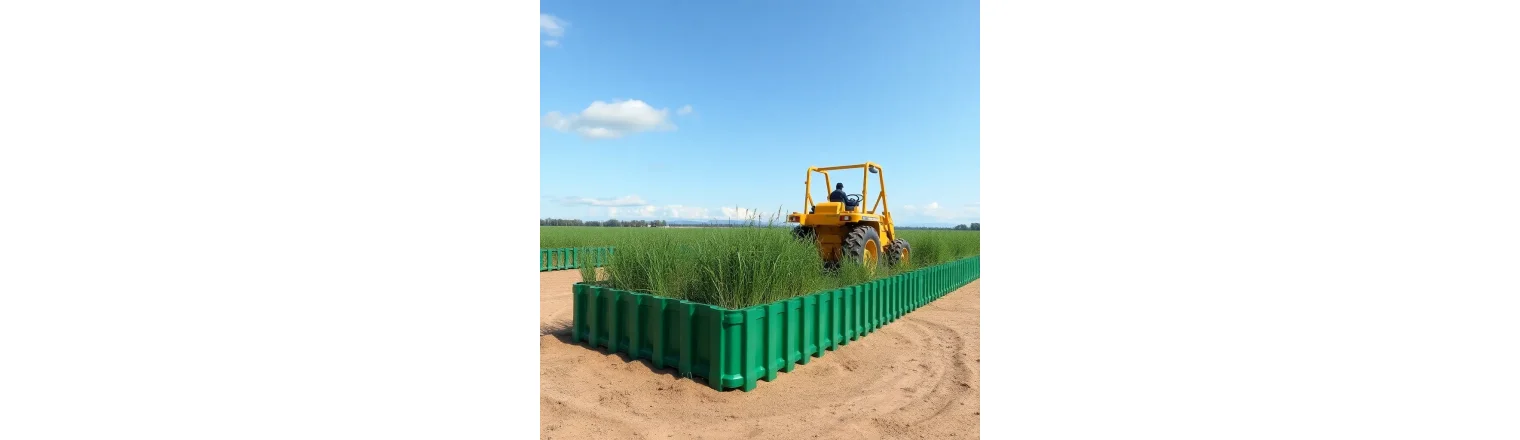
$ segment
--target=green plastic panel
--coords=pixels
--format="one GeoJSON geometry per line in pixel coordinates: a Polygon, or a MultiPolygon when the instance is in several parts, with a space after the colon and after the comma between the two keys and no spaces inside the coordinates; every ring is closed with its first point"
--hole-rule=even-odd
{"type": "Polygon", "coordinates": [[[562,248],[540,249],[540,271],[547,271],[577,269],[584,266],[599,267],[603,265],[613,253],[613,247],[589,247],[587,248],[562,248]]]}
{"type": "Polygon", "coordinates": [[[921,269],[870,282],[738,310],[578,283],[573,288],[573,340],[593,347],[650,361],[656,369],[671,368],[681,377],[700,379],[715,389],[754,390],[759,380],[774,381],[780,372],[786,372],[871,333],[877,329],[979,278],[979,256],[921,269]]]}

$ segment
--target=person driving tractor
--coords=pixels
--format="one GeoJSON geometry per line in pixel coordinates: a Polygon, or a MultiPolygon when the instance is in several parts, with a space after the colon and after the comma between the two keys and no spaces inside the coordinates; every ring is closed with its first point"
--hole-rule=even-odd
{"type": "Polygon", "coordinates": [[[836,188],[833,192],[829,194],[828,199],[831,202],[846,202],[847,195],[843,189],[843,183],[837,183],[836,188]]]}

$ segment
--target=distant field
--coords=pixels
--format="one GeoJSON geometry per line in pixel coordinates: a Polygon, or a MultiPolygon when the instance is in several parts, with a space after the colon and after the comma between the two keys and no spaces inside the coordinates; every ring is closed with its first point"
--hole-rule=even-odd
{"type": "Polygon", "coordinates": [[[696,228],[648,228],[614,227],[540,226],[540,248],[549,248],[613,246],[620,242],[625,242],[640,237],[687,233],[696,228]]]}
{"type": "MultiPolygon", "coordinates": [[[[681,238],[703,233],[726,234],[737,234],[737,228],[685,228],[679,227],[663,228],[599,227],[549,226],[540,228],[540,248],[553,248],[615,246],[620,243],[646,237],[662,237],[681,238]]],[[[900,230],[899,234],[913,246],[915,251],[919,250],[919,242],[926,246],[934,246],[929,242],[953,239],[963,246],[970,246],[968,255],[979,255],[979,231],[931,230],[900,230]]]]}

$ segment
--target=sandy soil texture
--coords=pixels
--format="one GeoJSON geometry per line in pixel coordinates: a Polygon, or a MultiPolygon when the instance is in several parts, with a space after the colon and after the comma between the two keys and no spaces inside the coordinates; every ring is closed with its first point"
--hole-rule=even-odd
{"type": "Polygon", "coordinates": [[[569,329],[572,310],[571,285],[581,279],[577,270],[541,273],[541,437],[547,439],[733,439],[737,438],[840,439],[931,439],[979,438],[979,281],[974,282],[870,334],[789,373],[781,373],[775,382],[761,382],[755,390],[719,392],[695,381],[675,376],[671,370],[654,370],[648,361],[631,361],[623,355],[610,355],[570,342],[569,329]]]}

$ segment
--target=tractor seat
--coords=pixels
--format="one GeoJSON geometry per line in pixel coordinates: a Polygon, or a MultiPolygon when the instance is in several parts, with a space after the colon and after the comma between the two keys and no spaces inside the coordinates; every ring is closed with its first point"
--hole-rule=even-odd
{"type": "Polygon", "coordinates": [[[826,202],[815,204],[809,214],[840,214],[842,206],[841,202],[826,202]]]}

